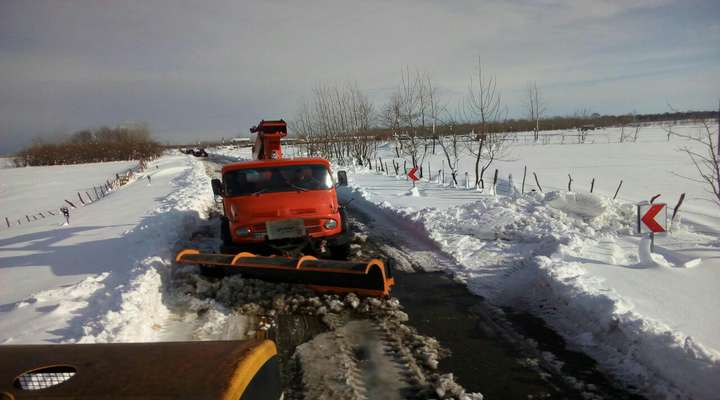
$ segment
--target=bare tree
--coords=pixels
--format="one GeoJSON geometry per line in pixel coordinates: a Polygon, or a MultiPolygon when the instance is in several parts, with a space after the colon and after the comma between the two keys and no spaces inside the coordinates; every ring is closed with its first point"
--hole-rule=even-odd
{"type": "Polygon", "coordinates": [[[483,67],[478,58],[477,73],[477,82],[471,78],[466,104],[464,108],[467,118],[473,121],[477,128],[472,141],[468,146],[469,152],[475,156],[475,188],[484,188],[483,175],[495,159],[498,153],[504,144],[504,138],[502,134],[489,132],[489,124],[500,119],[501,109],[501,96],[497,88],[497,82],[494,76],[487,77],[483,75],[483,67]]]}
{"type": "Polygon", "coordinates": [[[374,138],[369,132],[374,119],[375,111],[367,96],[354,84],[346,84],[342,86],[335,86],[320,84],[313,89],[313,95],[309,101],[305,101],[300,105],[298,113],[291,123],[293,129],[302,140],[309,155],[319,155],[342,163],[349,159],[355,160],[362,165],[374,152],[374,138]]]}
{"type": "Polygon", "coordinates": [[[427,154],[429,141],[432,137],[437,126],[442,108],[439,102],[437,91],[428,75],[417,71],[413,72],[407,67],[401,70],[401,84],[391,96],[383,111],[382,116],[384,124],[392,130],[396,141],[396,150],[399,155],[409,157],[413,166],[421,166],[427,154]]]}
{"type": "Polygon", "coordinates": [[[543,116],[546,110],[545,102],[538,88],[537,84],[534,80],[533,82],[528,82],[526,88],[526,108],[528,119],[535,122],[535,125],[533,130],[534,134],[534,139],[536,142],[539,138],[539,121],[543,116]]]}
{"type": "Polygon", "coordinates": [[[462,137],[459,133],[457,125],[458,119],[449,113],[443,123],[437,127],[438,138],[438,142],[442,150],[449,167],[454,186],[458,186],[459,162],[463,154],[462,137]]]}
{"type": "Polygon", "coordinates": [[[716,204],[720,207],[720,151],[716,150],[716,146],[720,146],[720,135],[717,143],[714,139],[715,133],[707,120],[703,120],[702,126],[697,135],[687,134],[682,134],[675,132],[670,132],[674,135],[688,140],[693,143],[700,145],[695,148],[688,146],[681,147],[681,151],[685,152],[690,158],[697,171],[699,178],[688,178],[692,180],[706,185],[707,192],[711,194],[716,204]]]}

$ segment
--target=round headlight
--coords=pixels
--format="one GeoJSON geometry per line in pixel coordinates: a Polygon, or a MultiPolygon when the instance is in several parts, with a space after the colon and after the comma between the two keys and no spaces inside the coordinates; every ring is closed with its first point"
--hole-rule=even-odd
{"type": "Polygon", "coordinates": [[[251,233],[250,232],[249,228],[245,227],[241,227],[241,228],[236,229],[235,233],[239,236],[247,236],[251,233]]]}
{"type": "Polygon", "coordinates": [[[324,227],[327,229],[333,229],[337,226],[337,222],[331,218],[324,223],[324,227]]]}

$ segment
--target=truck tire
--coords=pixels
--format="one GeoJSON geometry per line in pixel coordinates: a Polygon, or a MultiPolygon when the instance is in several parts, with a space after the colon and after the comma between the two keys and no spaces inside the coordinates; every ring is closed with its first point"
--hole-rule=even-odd
{"type": "Polygon", "coordinates": [[[339,243],[328,246],[331,258],[338,260],[345,260],[349,259],[351,251],[351,236],[349,220],[345,209],[341,207],[339,211],[341,222],[342,230],[340,235],[342,239],[339,243]]]}
{"type": "Polygon", "coordinates": [[[350,256],[351,250],[351,243],[349,240],[348,242],[328,247],[329,249],[331,258],[335,260],[348,260],[350,256]]]}
{"type": "Polygon", "coordinates": [[[233,244],[232,239],[232,237],[230,231],[229,221],[228,221],[227,217],[221,217],[221,221],[220,234],[222,241],[224,247],[228,247],[232,245],[233,244]]]}

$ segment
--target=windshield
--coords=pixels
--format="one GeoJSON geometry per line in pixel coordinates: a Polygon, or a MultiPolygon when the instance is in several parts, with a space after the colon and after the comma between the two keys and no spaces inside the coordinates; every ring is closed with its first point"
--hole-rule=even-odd
{"type": "Polygon", "coordinates": [[[223,178],[226,196],[236,196],[265,193],[295,191],[318,190],[330,189],[334,186],[330,173],[323,165],[298,165],[296,166],[266,167],[236,170],[226,173],[223,178]]]}

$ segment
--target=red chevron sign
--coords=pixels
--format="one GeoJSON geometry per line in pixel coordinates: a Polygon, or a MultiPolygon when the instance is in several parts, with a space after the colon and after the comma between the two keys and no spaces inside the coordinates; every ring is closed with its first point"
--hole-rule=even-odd
{"type": "Polygon", "coordinates": [[[413,181],[416,181],[420,179],[415,175],[415,173],[418,169],[417,167],[413,167],[407,174],[409,178],[413,181]]]}
{"type": "Polygon", "coordinates": [[[651,232],[658,233],[666,232],[667,218],[667,211],[666,204],[660,203],[656,204],[642,205],[640,210],[646,209],[643,214],[642,210],[640,219],[644,227],[651,232]]]}

